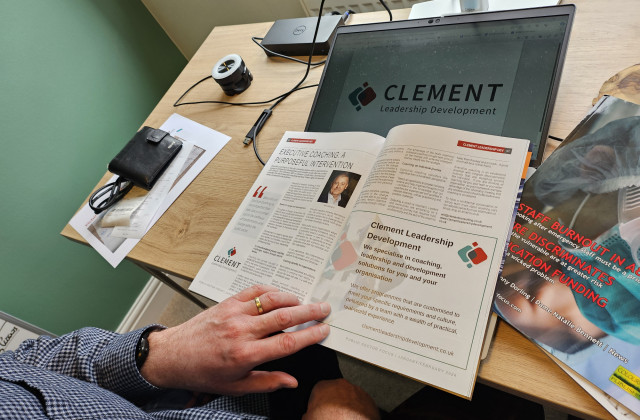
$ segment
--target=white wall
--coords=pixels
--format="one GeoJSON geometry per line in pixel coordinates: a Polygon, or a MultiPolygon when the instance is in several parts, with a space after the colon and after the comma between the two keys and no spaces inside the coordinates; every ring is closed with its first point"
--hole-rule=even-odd
{"type": "Polygon", "coordinates": [[[282,19],[307,16],[299,0],[183,0],[179,1],[171,0],[141,0],[186,58],[190,59],[214,27],[237,24],[270,21],[282,19]]]}
{"type": "MultiPolygon", "coordinates": [[[[308,16],[317,16],[321,0],[155,0],[141,0],[186,58],[190,60],[204,40],[215,26],[272,21],[283,19],[308,16]]],[[[337,11],[342,13],[349,9],[359,13],[384,10],[378,0],[326,0],[324,5],[323,12],[337,11]]],[[[409,8],[414,4],[425,0],[385,0],[390,9],[409,8]]],[[[254,33],[246,36],[256,36],[254,33]]]]}

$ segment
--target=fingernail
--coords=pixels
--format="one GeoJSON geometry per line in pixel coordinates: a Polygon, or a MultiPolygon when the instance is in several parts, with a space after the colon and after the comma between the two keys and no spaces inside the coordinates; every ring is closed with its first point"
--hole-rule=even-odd
{"type": "Polygon", "coordinates": [[[298,387],[298,385],[297,381],[294,381],[284,384],[284,388],[294,389],[298,387]]]}
{"type": "Polygon", "coordinates": [[[328,324],[321,324],[320,329],[321,333],[326,336],[327,335],[329,334],[330,330],[330,328],[328,324]]]}
{"type": "Polygon", "coordinates": [[[322,315],[327,315],[330,313],[331,309],[330,305],[326,302],[322,302],[320,305],[321,311],[324,314],[322,315]]]}

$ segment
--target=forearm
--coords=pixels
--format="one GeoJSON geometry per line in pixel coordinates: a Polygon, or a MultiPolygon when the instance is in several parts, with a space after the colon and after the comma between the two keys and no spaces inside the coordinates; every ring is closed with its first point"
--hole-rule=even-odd
{"type": "Polygon", "coordinates": [[[154,393],[157,389],[146,381],[139,373],[135,361],[135,348],[143,329],[124,334],[119,334],[95,328],[84,328],[56,338],[42,337],[36,340],[27,340],[14,352],[2,357],[11,357],[23,363],[39,367],[95,384],[132,400],[154,393]]]}

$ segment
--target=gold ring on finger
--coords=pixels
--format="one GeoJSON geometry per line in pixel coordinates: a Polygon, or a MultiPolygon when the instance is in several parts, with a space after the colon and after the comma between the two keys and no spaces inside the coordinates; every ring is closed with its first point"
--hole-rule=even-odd
{"type": "Polygon", "coordinates": [[[256,297],[254,300],[259,314],[262,314],[264,311],[261,303],[259,297],[256,297]]]}

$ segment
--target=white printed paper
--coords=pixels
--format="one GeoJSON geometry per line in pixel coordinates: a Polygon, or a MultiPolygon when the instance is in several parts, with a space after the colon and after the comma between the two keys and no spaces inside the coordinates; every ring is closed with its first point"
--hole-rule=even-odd
{"type": "Polygon", "coordinates": [[[178,177],[186,168],[185,164],[193,149],[193,145],[184,139],[181,150],[158,180],[152,189],[147,193],[140,206],[131,213],[129,224],[116,226],[110,234],[115,237],[140,239],[144,236],[151,221],[168,195],[174,183],[178,177]]]}
{"type": "MultiPolygon", "coordinates": [[[[173,114],[160,128],[173,136],[188,141],[194,145],[184,164],[177,180],[173,185],[145,230],[147,232],[177,198],[224,146],[229,141],[230,137],[216,131],[177,114],[173,114]]],[[[104,228],[100,226],[101,215],[95,215],[88,205],[84,205],[68,223],[115,268],[136,245],[140,239],[136,238],[120,238],[112,235],[113,228],[104,228]]],[[[115,181],[115,176],[107,182],[115,181]]]]}

